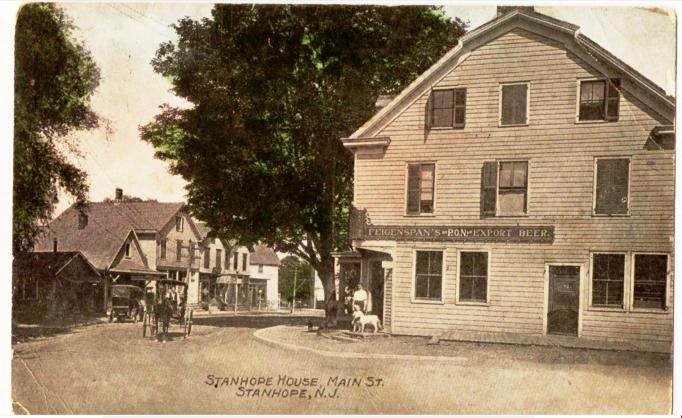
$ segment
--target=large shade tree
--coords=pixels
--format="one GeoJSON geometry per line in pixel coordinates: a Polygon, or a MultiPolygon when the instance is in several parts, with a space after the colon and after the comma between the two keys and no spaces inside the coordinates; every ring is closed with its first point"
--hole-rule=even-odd
{"type": "Polygon", "coordinates": [[[60,188],[76,198],[81,205],[85,202],[88,190],[86,173],[68,161],[68,152],[78,152],[76,144],[68,137],[75,130],[95,128],[100,120],[90,107],[90,97],[99,83],[99,70],[88,51],[72,37],[73,25],[58,6],[46,3],[35,3],[22,6],[17,17],[15,38],[14,158],[13,211],[13,252],[30,249],[42,226],[51,219],[57,200],[57,195],[60,188]]]}
{"type": "Polygon", "coordinates": [[[353,159],[340,141],[372,116],[377,95],[397,93],[457,43],[466,26],[461,20],[448,18],[440,8],[428,7],[215,5],[211,18],[196,20],[185,18],[174,25],[179,41],[161,44],[152,63],[154,69],[172,82],[174,92],[194,105],[186,110],[164,106],[152,122],[141,128],[142,138],[155,146],[157,157],[169,162],[172,170],[187,179],[188,200],[196,215],[222,236],[246,244],[262,242],[304,258],[319,274],[324,285],[326,306],[331,307],[334,295],[333,251],[348,248],[348,217],[352,194],[353,159]]]}

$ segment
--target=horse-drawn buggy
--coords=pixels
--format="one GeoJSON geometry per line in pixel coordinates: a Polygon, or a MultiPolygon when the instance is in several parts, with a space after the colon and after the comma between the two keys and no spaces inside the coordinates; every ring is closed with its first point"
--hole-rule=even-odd
{"type": "Polygon", "coordinates": [[[111,285],[110,291],[111,295],[107,305],[107,315],[109,322],[113,322],[115,318],[119,322],[126,320],[131,320],[134,322],[142,318],[143,310],[142,303],[143,291],[141,287],[134,285],[111,285]]]}
{"type": "Polygon", "coordinates": [[[193,310],[187,308],[187,285],[185,282],[168,279],[155,280],[155,292],[151,292],[147,293],[146,302],[146,306],[143,318],[143,328],[142,333],[143,337],[152,336],[159,336],[163,339],[165,339],[172,324],[180,327],[184,339],[191,334],[193,315],[193,310]]]}

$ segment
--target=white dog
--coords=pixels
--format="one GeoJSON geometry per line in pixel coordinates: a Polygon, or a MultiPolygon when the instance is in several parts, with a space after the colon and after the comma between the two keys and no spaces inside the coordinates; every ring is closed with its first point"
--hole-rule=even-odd
{"type": "Polygon", "coordinates": [[[353,313],[353,318],[352,322],[353,328],[353,332],[360,332],[364,333],[366,325],[371,325],[375,333],[382,328],[380,321],[377,315],[365,315],[361,310],[357,309],[353,313]]]}

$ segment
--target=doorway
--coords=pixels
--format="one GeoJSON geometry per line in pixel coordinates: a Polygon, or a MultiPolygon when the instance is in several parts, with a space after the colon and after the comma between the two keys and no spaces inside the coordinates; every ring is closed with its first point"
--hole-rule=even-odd
{"type": "Polygon", "coordinates": [[[578,336],[579,319],[580,271],[580,266],[562,265],[549,265],[549,272],[548,300],[547,323],[547,334],[553,334],[578,336]]]}
{"type": "Polygon", "coordinates": [[[382,266],[382,261],[369,261],[369,289],[371,296],[372,308],[372,312],[379,316],[380,320],[383,320],[384,287],[384,270],[382,266]]]}

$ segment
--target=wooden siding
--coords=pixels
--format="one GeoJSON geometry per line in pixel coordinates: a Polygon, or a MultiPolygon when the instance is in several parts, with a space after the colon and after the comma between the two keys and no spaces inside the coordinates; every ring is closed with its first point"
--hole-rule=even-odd
{"type": "MultiPolygon", "coordinates": [[[[443,304],[411,303],[414,247],[429,244],[399,243],[393,255],[394,267],[392,294],[387,288],[387,304],[393,298],[390,320],[393,333],[432,335],[446,329],[515,332],[537,334],[543,333],[546,263],[581,263],[583,277],[582,336],[593,338],[632,339],[671,341],[672,337],[672,311],[657,313],[596,311],[587,308],[590,251],[658,251],[673,254],[674,177],[674,150],[645,150],[645,143],[653,127],[671,122],[650,109],[628,91],[621,95],[619,122],[576,123],[577,79],[603,76],[579,57],[563,48],[561,43],[521,29],[515,29],[475,50],[456,68],[439,81],[433,88],[467,87],[466,128],[424,130],[424,115],[428,93],[423,95],[388,124],[377,136],[389,136],[391,141],[384,154],[357,155],[355,161],[354,206],[366,209],[374,225],[555,225],[555,242],[550,245],[524,244],[490,244],[491,262],[488,306],[468,306],[455,304],[457,249],[478,248],[467,244],[433,246],[446,249],[443,304]],[[480,219],[480,180],[483,161],[520,158],[529,161],[528,190],[528,216],[480,219]],[[592,215],[595,157],[624,156],[631,158],[630,216],[600,217],[592,215]],[[406,163],[415,161],[436,161],[435,210],[433,216],[405,216],[405,191],[406,163]],[[500,83],[530,81],[529,125],[520,127],[498,127],[500,83]]],[[[672,303],[672,287],[669,292],[669,307],[672,303]]]]}

